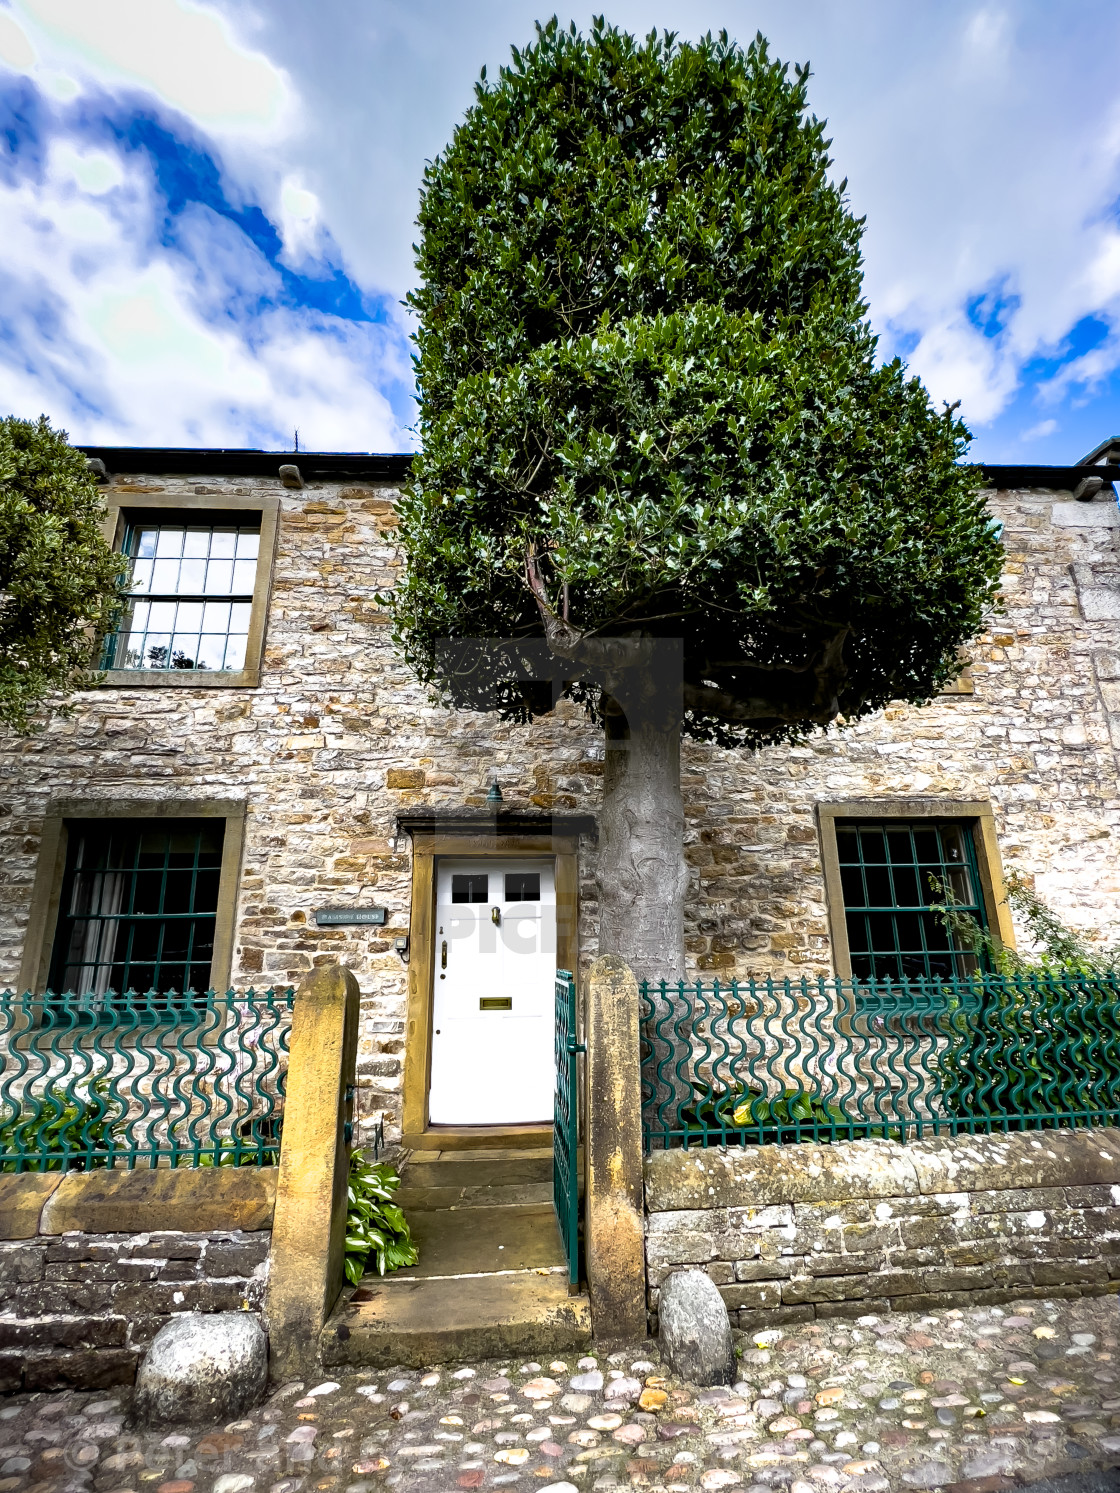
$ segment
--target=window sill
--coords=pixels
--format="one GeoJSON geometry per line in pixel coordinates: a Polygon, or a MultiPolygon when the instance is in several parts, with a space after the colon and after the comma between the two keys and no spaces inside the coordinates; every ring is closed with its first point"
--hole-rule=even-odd
{"type": "Polygon", "coordinates": [[[259,686],[259,669],[248,668],[238,672],[195,670],[108,670],[104,672],[103,687],[132,689],[139,688],[209,689],[214,688],[250,688],[259,686]]]}

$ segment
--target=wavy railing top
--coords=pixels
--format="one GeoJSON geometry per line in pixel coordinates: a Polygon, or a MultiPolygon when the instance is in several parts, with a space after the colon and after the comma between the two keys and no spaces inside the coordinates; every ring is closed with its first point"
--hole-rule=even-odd
{"type": "Polygon", "coordinates": [[[96,1166],[268,1164],[278,1153],[294,989],[191,992],[0,992],[0,1171],[63,1170],[96,1166]]]}
{"type": "Polygon", "coordinates": [[[784,978],[645,982],[640,986],[643,1015],[643,1119],[647,1144],[763,1144],[789,1141],[1025,1128],[1120,1121],[1120,981],[1114,976],[1044,971],[1011,975],[984,973],[905,979],[784,978]]]}

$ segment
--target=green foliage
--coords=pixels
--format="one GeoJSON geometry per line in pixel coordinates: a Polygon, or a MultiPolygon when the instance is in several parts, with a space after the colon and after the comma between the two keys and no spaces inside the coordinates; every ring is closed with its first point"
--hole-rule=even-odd
{"type": "MultiPolygon", "coordinates": [[[[86,1164],[81,1154],[89,1148],[104,1151],[110,1147],[113,1138],[112,1123],[115,1107],[107,1097],[107,1080],[94,1081],[87,1093],[68,1094],[59,1084],[51,1085],[37,1097],[39,1108],[27,1100],[18,1111],[0,1116],[0,1171],[60,1171],[65,1163],[70,1170],[82,1170],[86,1164]]],[[[105,1166],[106,1160],[95,1156],[89,1164],[94,1167],[105,1166]]]]}
{"type": "Polygon", "coordinates": [[[92,687],[99,679],[93,668],[103,634],[110,629],[119,608],[124,561],[103,538],[100,525],[105,515],[104,503],[81,453],[69,446],[64,432],[55,432],[44,415],[37,423],[12,417],[0,419],[0,722],[24,734],[35,728],[34,715],[50,694],[92,687]]]}
{"type": "Polygon", "coordinates": [[[896,361],[879,368],[862,298],[861,229],[831,171],[823,124],[807,112],[808,70],[773,61],[761,36],[744,50],[722,35],[688,45],[654,31],[642,43],[597,19],[587,37],[550,21],[491,85],[484,78],[448,149],[426,169],[420,212],[418,374],[423,444],[400,512],[409,568],[392,600],[396,636],[414,670],[459,703],[523,714],[545,704],[498,656],[449,665],[441,639],[545,637],[573,665],[569,691],[592,699],[602,681],[592,644],[611,636],[684,637],[685,731],[733,744],[789,739],[837,714],[856,717],[898,698],[922,701],[958,671],[958,648],[976,633],[995,596],[1003,556],[969,469],[958,464],[970,437],[950,411],[935,413],[923,387],[896,361]]]}
{"type": "Polygon", "coordinates": [[[975,984],[975,996],[965,1001],[958,992],[949,997],[947,1046],[938,1061],[942,1110],[951,1116],[1016,1114],[1102,1108],[1091,1096],[1101,1086],[1114,1087],[1120,1075],[1115,1060],[1120,1051],[1120,1032],[1116,1031],[1116,982],[1120,975],[1120,946],[1095,947],[1086,935],[1065,925],[1019,874],[1012,871],[1006,882],[1007,901],[1026,925],[1034,950],[1025,954],[1009,947],[959,906],[950,888],[931,876],[933,891],[943,899],[931,904],[959,947],[975,956],[980,967],[1004,978],[975,984]],[[1113,1044],[1099,1040],[1112,1032],[1113,1044]]]}
{"type": "Polygon", "coordinates": [[[1017,872],[1012,872],[1006,879],[1007,902],[1025,924],[1035,952],[1024,954],[1005,945],[994,932],[980,928],[973,917],[961,909],[950,888],[935,877],[930,878],[932,889],[943,900],[930,903],[960,947],[975,955],[982,967],[1006,975],[1041,973],[1084,975],[1090,977],[1120,976],[1120,946],[1095,946],[1086,935],[1065,925],[1017,872]]]}
{"type": "Polygon", "coordinates": [[[848,1123],[842,1108],[824,1101],[817,1091],[784,1087],[775,1098],[769,1098],[760,1090],[738,1083],[734,1088],[713,1094],[698,1094],[693,1105],[680,1110],[683,1125],[716,1131],[724,1127],[730,1130],[746,1129],[747,1142],[769,1144],[795,1139],[794,1127],[800,1124],[828,1126],[848,1123]]]}
{"type": "Polygon", "coordinates": [[[369,1163],[359,1150],[351,1155],[349,1175],[344,1267],[347,1280],[356,1285],[372,1262],[381,1276],[393,1270],[417,1264],[418,1253],[403,1213],[391,1200],[401,1181],[399,1174],[387,1163],[369,1163]]]}

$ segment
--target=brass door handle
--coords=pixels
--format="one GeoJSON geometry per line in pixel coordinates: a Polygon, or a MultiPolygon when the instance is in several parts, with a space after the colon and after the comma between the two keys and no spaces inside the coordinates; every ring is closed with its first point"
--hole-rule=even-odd
{"type": "Polygon", "coordinates": [[[447,964],[447,959],[448,945],[446,940],[443,940],[441,947],[441,968],[446,970],[447,964]]]}
{"type": "Polygon", "coordinates": [[[491,908],[491,918],[494,925],[500,926],[501,922],[501,910],[497,905],[491,908]]]}

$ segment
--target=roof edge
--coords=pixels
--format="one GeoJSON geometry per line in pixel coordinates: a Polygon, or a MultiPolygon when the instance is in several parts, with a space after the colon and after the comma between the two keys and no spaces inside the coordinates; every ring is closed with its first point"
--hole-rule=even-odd
{"type": "MultiPolygon", "coordinates": [[[[405,482],[410,473],[413,453],[313,452],[269,452],[248,448],[191,448],[107,446],[80,444],[75,447],[89,458],[102,461],[109,475],[185,475],[277,478],[281,466],[296,465],[304,481],[351,479],[391,483],[405,482]]],[[[1086,463],[1063,465],[1020,465],[981,463],[974,464],[988,484],[999,489],[1038,488],[1054,491],[1073,491],[1087,474],[1086,463]]],[[[1107,482],[1120,482],[1120,464],[1092,464],[1091,473],[1107,482]]]]}
{"type": "Polygon", "coordinates": [[[406,479],[411,469],[412,453],[312,452],[269,452],[248,448],[199,448],[123,447],[79,444],[75,447],[88,458],[102,461],[109,475],[187,475],[279,478],[280,466],[297,465],[304,481],[352,479],[368,481],[399,482],[406,479]]]}
{"type": "Polygon", "coordinates": [[[1073,491],[1087,476],[1100,477],[1104,483],[1120,482],[1120,465],[1098,464],[1088,468],[1084,465],[1072,464],[1067,466],[1013,465],[979,463],[975,466],[982,473],[987,484],[998,489],[1040,488],[1053,491],[1073,491]]]}

